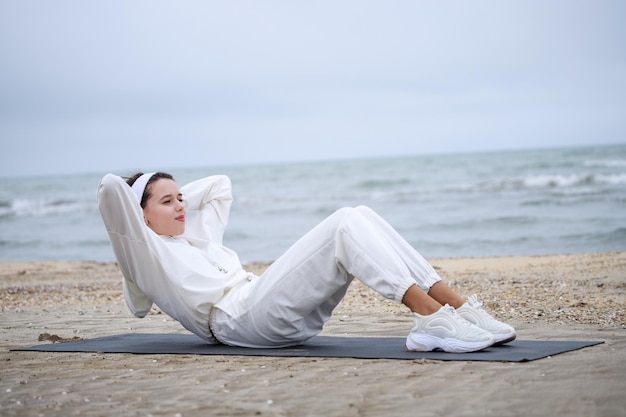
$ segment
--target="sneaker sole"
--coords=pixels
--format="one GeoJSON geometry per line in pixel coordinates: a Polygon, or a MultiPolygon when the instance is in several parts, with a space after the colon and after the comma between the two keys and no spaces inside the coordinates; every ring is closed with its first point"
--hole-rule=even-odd
{"type": "Polygon", "coordinates": [[[447,338],[444,339],[429,335],[423,334],[414,334],[409,336],[405,345],[405,349],[408,351],[422,352],[440,350],[451,353],[466,353],[479,351],[494,345],[494,339],[480,342],[465,342],[457,339],[447,338]]]}
{"type": "Polygon", "coordinates": [[[494,334],[495,340],[494,346],[497,346],[508,343],[516,339],[516,334],[508,335],[500,335],[494,334]]]}

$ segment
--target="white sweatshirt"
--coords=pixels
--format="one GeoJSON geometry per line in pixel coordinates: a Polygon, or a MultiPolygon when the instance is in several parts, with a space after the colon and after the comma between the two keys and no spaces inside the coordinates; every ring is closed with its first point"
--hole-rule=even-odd
{"type": "Polygon", "coordinates": [[[123,275],[123,291],[128,307],[136,317],[145,317],[154,302],[167,314],[179,322],[187,329],[210,343],[217,343],[209,328],[209,315],[212,308],[230,289],[252,275],[243,269],[236,253],[222,246],[223,234],[228,221],[232,197],[231,181],[228,177],[221,175],[212,176],[192,182],[180,189],[188,213],[184,235],[176,237],[158,235],[145,225],[142,210],[133,192],[123,179],[108,173],[101,181],[98,191],[98,203],[101,215],[110,238],[115,256],[123,275]]]}

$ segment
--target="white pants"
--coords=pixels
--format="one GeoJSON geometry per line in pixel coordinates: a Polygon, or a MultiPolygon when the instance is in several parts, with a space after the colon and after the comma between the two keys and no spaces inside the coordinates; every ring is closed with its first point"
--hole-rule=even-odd
{"type": "Polygon", "coordinates": [[[300,344],[319,333],[345,294],[354,276],[386,298],[400,302],[408,288],[416,283],[424,292],[441,279],[427,261],[398,234],[390,225],[371,209],[362,206],[355,208],[343,208],[334,213],[300,239],[259,277],[241,283],[231,290],[214,308],[210,320],[210,326],[216,338],[223,344],[250,347],[280,347],[300,344]]]}

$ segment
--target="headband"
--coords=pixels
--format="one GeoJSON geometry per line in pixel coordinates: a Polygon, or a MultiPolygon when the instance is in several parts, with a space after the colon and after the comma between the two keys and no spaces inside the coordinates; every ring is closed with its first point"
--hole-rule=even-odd
{"type": "Polygon", "coordinates": [[[135,181],[131,187],[132,190],[137,197],[140,204],[142,199],[146,186],[148,182],[152,177],[156,173],[154,172],[150,173],[146,173],[142,175],[135,181]]]}

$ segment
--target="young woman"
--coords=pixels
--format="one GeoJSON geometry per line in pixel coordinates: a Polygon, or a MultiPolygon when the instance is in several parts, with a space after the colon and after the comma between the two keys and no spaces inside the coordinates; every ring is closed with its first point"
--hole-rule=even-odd
{"type": "Polygon", "coordinates": [[[189,330],[209,342],[248,347],[281,347],[301,344],[319,333],[346,292],[351,280],[355,277],[385,297],[406,305],[413,314],[413,327],[407,336],[406,349],[417,351],[443,350],[450,352],[468,352],[511,341],[517,336],[513,327],[496,320],[483,310],[475,296],[465,300],[444,284],[429,263],[386,222],[372,210],[364,206],[339,209],[301,238],[258,277],[244,270],[236,253],[222,245],[222,238],[228,221],[232,198],[230,178],[222,175],[210,176],[179,188],[170,174],[158,172],[135,175],[126,182],[120,177],[108,173],[102,180],[98,190],[98,205],[123,276],[123,291],[127,303],[134,316],[144,317],[154,303],[189,330]],[[187,210],[197,214],[187,219],[187,210]]]}

